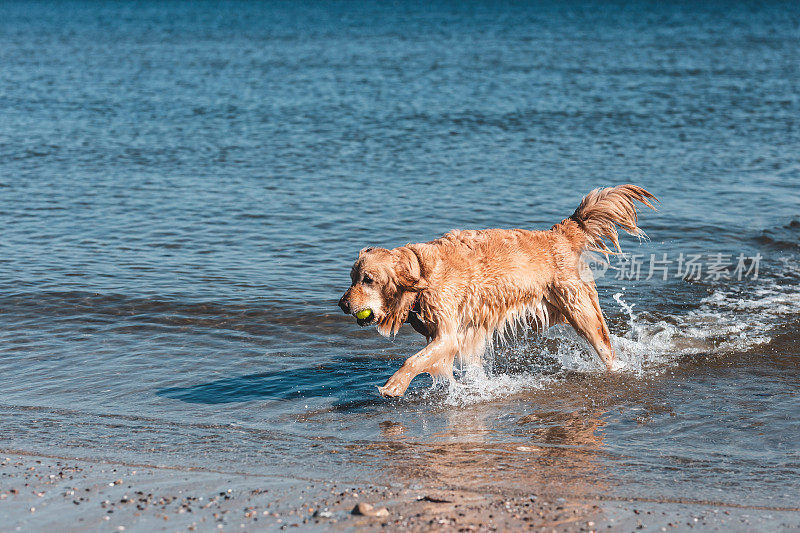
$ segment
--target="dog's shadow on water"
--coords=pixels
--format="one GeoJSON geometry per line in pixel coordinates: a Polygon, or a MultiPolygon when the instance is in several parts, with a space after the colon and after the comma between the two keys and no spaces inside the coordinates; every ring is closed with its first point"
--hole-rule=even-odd
{"type": "Polygon", "coordinates": [[[317,365],[224,378],[209,382],[181,387],[171,387],[160,389],[155,393],[159,396],[196,404],[218,404],[246,402],[256,400],[271,400],[276,401],[308,398],[321,396],[336,398],[335,405],[346,405],[351,406],[355,403],[370,403],[377,400],[376,377],[391,374],[391,369],[397,366],[396,362],[387,359],[350,357],[317,365]]]}

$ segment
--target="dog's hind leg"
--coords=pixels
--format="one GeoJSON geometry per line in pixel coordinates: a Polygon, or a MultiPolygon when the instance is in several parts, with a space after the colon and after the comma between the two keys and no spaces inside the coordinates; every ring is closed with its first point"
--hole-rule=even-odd
{"type": "Polygon", "coordinates": [[[453,364],[457,349],[456,344],[450,338],[441,338],[435,339],[422,350],[413,356],[409,357],[398,371],[393,374],[383,387],[379,387],[380,394],[389,397],[397,397],[402,396],[414,378],[421,373],[428,373],[435,376],[444,376],[452,378],[453,364]]]}
{"type": "Polygon", "coordinates": [[[610,334],[599,304],[598,296],[594,285],[589,283],[581,283],[564,287],[560,287],[553,291],[554,302],[569,324],[583,337],[591,344],[609,370],[612,370],[615,357],[615,353],[610,341],[610,334]]]}

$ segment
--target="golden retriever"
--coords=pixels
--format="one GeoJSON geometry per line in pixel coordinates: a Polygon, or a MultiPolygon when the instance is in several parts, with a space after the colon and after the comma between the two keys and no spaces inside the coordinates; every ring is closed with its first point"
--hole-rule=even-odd
{"type": "Polygon", "coordinates": [[[414,377],[422,373],[451,378],[455,358],[466,364],[479,364],[486,348],[494,336],[516,326],[527,325],[541,331],[555,324],[568,323],[593,347],[609,370],[616,359],[593,279],[587,275],[582,253],[590,249],[606,254],[614,253],[602,239],[607,238],[620,251],[616,225],[640,238],[645,234],[637,225],[636,200],[655,210],[650,200],[658,200],[643,188],[629,184],[590,191],[571,216],[544,232],[520,229],[454,230],[431,242],[411,244],[393,249],[363,248],[351,271],[352,284],[338,304],[345,313],[355,315],[360,326],[376,324],[380,334],[393,336],[406,321],[428,341],[427,346],[407,360],[379,391],[383,396],[402,396],[414,377]]]}

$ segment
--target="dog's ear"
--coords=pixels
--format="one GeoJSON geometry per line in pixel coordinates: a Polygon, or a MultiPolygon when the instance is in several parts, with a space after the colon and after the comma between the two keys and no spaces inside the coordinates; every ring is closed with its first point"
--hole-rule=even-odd
{"type": "Polygon", "coordinates": [[[415,252],[407,246],[403,246],[392,251],[395,258],[395,272],[398,285],[403,289],[408,291],[417,292],[424,290],[426,284],[422,276],[422,269],[419,258],[415,252]]]}
{"type": "Polygon", "coordinates": [[[359,252],[359,253],[358,257],[360,258],[366,253],[370,251],[375,249],[375,247],[373,247],[369,246],[369,247],[362,248],[359,252]]]}
{"type": "Polygon", "coordinates": [[[386,295],[387,301],[386,312],[378,325],[378,329],[383,335],[388,336],[395,334],[406,320],[412,306],[417,298],[417,293],[425,289],[427,284],[423,276],[424,269],[420,262],[420,258],[410,246],[405,246],[394,249],[389,252],[392,263],[392,270],[391,281],[388,285],[390,291],[386,295]]]}

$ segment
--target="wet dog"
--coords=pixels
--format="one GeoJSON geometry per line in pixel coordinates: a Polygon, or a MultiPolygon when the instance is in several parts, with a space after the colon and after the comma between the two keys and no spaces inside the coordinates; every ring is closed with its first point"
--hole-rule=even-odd
{"type": "Polygon", "coordinates": [[[379,391],[383,396],[402,396],[415,376],[424,373],[452,378],[454,360],[457,356],[463,364],[479,364],[491,337],[516,326],[524,325],[542,331],[555,324],[568,323],[589,342],[610,371],[615,357],[593,279],[587,276],[582,254],[586,251],[614,254],[603,239],[608,239],[619,253],[617,225],[634,236],[645,236],[637,224],[636,200],[651,208],[655,197],[641,187],[630,184],[590,191],[571,216],[544,232],[519,229],[455,230],[432,242],[411,244],[393,249],[363,248],[351,271],[352,284],[338,303],[343,312],[354,315],[361,326],[376,324],[380,334],[393,336],[406,321],[428,341],[427,346],[407,360],[379,391]]]}

